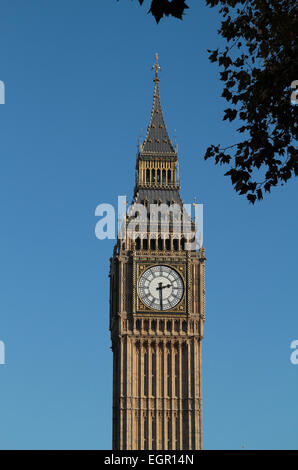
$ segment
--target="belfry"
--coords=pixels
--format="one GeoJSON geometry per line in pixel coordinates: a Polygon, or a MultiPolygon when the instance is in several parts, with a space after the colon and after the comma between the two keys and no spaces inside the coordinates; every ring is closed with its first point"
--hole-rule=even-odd
{"type": "Polygon", "coordinates": [[[113,356],[113,450],[193,450],[202,448],[202,375],[201,344],[205,314],[205,294],[204,277],[205,251],[201,244],[189,243],[190,236],[194,231],[196,222],[185,214],[180,193],[178,158],[177,146],[171,142],[164,120],[160,100],[158,55],[152,69],[154,69],[154,87],[153,106],[146,136],[139,146],[136,163],[136,178],[133,202],[123,221],[125,236],[118,237],[110,263],[110,327],[113,356]],[[189,218],[186,232],[179,229],[182,217],[189,218]],[[141,212],[145,215],[145,222],[134,224],[141,212]]]}

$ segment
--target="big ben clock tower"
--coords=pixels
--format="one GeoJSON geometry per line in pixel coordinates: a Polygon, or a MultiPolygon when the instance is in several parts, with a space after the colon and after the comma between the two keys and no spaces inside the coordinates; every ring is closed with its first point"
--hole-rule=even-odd
{"type": "Polygon", "coordinates": [[[146,136],[140,147],[137,155],[134,200],[123,222],[125,236],[118,237],[110,267],[110,326],[113,356],[113,450],[193,450],[202,448],[202,380],[201,341],[203,337],[203,325],[205,317],[204,294],[204,248],[188,241],[195,227],[195,221],[185,212],[180,194],[177,147],[170,141],[164,121],[159,95],[159,63],[156,55],[154,79],[154,95],[151,116],[146,136]],[[182,217],[189,222],[186,230],[179,229],[182,217]]]}

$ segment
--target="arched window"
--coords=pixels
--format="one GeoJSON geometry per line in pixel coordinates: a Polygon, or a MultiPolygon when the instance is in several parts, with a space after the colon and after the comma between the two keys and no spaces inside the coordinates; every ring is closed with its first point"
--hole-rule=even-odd
{"type": "Polygon", "coordinates": [[[144,396],[147,396],[148,394],[148,357],[147,350],[144,354],[144,396]]]}
{"type": "Polygon", "coordinates": [[[178,371],[178,354],[179,353],[175,352],[175,370],[175,397],[178,397],[179,395],[179,388],[178,371]]]}
{"type": "Polygon", "coordinates": [[[148,448],[148,420],[146,415],[144,418],[144,450],[147,450],[148,448]]]}
{"type": "Polygon", "coordinates": [[[172,174],[171,170],[168,170],[168,183],[171,183],[172,178],[172,174]]]}
{"type": "Polygon", "coordinates": [[[152,392],[152,396],[155,396],[156,394],[156,355],[154,351],[152,353],[152,365],[151,363],[152,371],[152,375],[151,380],[152,378],[151,386],[152,392]]]}
{"type": "Polygon", "coordinates": [[[163,242],[162,238],[159,238],[158,241],[158,249],[161,250],[163,249],[163,242]]]}
{"type": "Polygon", "coordinates": [[[171,366],[171,352],[170,350],[167,354],[167,389],[168,395],[170,398],[171,394],[171,379],[172,375],[171,366]]]}
{"type": "Polygon", "coordinates": [[[171,421],[172,420],[168,419],[168,449],[171,450],[172,448],[172,434],[171,421]]]}
{"type": "Polygon", "coordinates": [[[175,419],[176,420],[176,424],[175,429],[176,427],[175,438],[175,449],[178,450],[179,450],[179,437],[178,439],[179,433],[179,420],[177,416],[175,419]]]}
{"type": "Polygon", "coordinates": [[[154,415],[152,418],[152,450],[156,450],[156,423],[154,415]]]}

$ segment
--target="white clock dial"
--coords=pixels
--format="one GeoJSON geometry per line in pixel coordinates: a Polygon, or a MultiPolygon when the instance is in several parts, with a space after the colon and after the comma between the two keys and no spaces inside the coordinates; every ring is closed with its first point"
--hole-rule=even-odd
{"type": "Polygon", "coordinates": [[[138,287],[139,295],[143,303],[147,306],[155,310],[159,310],[161,311],[173,308],[180,302],[183,296],[184,290],[183,280],[182,279],[178,272],[168,266],[162,265],[156,265],[158,266],[153,266],[146,270],[140,277],[138,287]]]}

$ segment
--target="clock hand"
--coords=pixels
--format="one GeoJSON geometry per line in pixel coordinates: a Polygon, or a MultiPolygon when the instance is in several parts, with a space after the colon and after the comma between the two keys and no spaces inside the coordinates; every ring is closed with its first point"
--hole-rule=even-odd
{"type": "Polygon", "coordinates": [[[159,284],[159,287],[156,289],[159,290],[160,303],[160,307],[162,311],[163,310],[162,297],[162,289],[163,287],[161,281],[159,284]]]}
{"type": "Polygon", "coordinates": [[[156,290],[162,290],[162,289],[171,287],[171,284],[165,285],[163,286],[161,282],[159,283],[159,287],[156,288],[156,290]]]}
{"type": "Polygon", "coordinates": [[[171,287],[171,284],[168,284],[163,286],[162,283],[163,282],[159,282],[159,286],[155,289],[158,290],[159,290],[160,304],[161,310],[163,310],[162,295],[162,289],[171,287]]]}

